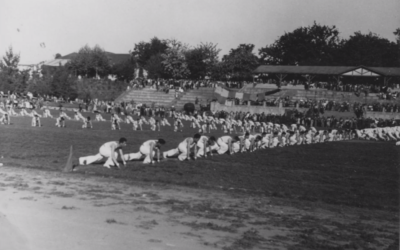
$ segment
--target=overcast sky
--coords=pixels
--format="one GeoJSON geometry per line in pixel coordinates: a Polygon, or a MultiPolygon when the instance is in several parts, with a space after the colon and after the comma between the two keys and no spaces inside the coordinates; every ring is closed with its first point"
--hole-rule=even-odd
{"type": "Polygon", "coordinates": [[[0,0],[0,56],[4,55],[10,45],[21,57],[21,64],[36,63],[53,59],[56,52],[65,55],[77,51],[86,44],[93,46],[97,44],[107,51],[117,53],[125,53],[134,48],[134,44],[143,41],[148,41],[155,36],[161,39],[174,38],[190,45],[194,46],[203,42],[212,42],[222,49],[220,56],[228,53],[231,48],[235,48],[242,43],[255,43],[257,56],[259,48],[273,43],[278,37],[299,27],[312,25],[314,21],[323,25],[336,26],[342,38],[347,38],[356,31],[366,33],[370,31],[395,42],[394,30],[400,27],[400,0],[0,0]]]}

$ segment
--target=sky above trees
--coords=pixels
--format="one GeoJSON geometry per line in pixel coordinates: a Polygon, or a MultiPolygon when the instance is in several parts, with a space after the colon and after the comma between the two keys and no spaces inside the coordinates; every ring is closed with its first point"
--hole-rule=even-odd
{"type": "Polygon", "coordinates": [[[396,0],[334,0],[254,0],[250,1],[240,0],[133,0],[104,0],[100,1],[90,0],[0,0],[0,54],[4,54],[10,46],[21,55],[20,62],[23,64],[36,63],[53,59],[57,53],[64,55],[77,51],[86,44],[90,46],[99,45],[107,51],[118,53],[129,53],[139,41],[148,41],[155,36],[164,39],[175,39],[192,46],[210,42],[219,46],[221,57],[242,44],[255,44],[255,51],[272,44],[286,32],[291,32],[298,28],[312,25],[315,21],[322,25],[336,26],[340,32],[340,38],[346,38],[358,31],[365,33],[371,32],[395,42],[394,31],[399,28],[400,20],[398,13],[400,1],[396,0]]]}

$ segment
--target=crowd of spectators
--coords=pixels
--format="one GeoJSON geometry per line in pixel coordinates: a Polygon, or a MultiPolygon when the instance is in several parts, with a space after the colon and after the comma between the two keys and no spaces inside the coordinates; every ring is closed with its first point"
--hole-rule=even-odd
{"type": "Polygon", "coordinates": [[[269,79],[266,81],[259,79],[256,83],[266,83],[275,84],[278,86],[294,86],[303,85],[305,90],[316,89],[324,89],[333,91],[346,92],[351,92],[359,96],[363,94],[367,96],[371,93],[375,94],[381,99],[387,100],[391,100],[396,99],[400,97],[400,84],[396,83],[392,83],[385,85],[380,84],[376,83],[375,84],[369,83],[371,84],[363,83],[365,84],[351,83],[345,83],[341,81],[337,82],[333,81],[329,82],[315,81],[310,83],[306,81],[298,80],[291,80],[287,81],[283,80],[280,84],[276,79],[269,79]]]}
{"type": "MultiPolygon", "coordinates": [[[[325,111],[350,112],[356,112],[358,109],[362,108],[364,112],[367,111],[381,112],[392,113],[400,113],[400,106],[398,103],[390,102],[377,102],[365,104],[365,103],[342,101],[336,101],[325,99],[319,100],[308,98],[297,100],[292,100],[289,96],[282,98],[274,98],[266,99],[265,106],[270,107],[278,107],[280,106],[284,108],[315,108],[319,109],[322,114],[325,111]]],[[[230,98],[236,105],[248,105],[249,100],[243,102],[236,98],[230,98]]],[[[265,104],[259,100],[251,102],[251,105],[259,106],[263,106],[265,104]]]]}
{"type": "Polygon", "coordinates": [[[229,88],[240,89],[245,85],[249,83],[245,82],[240,82],[228,81],[224,82],[208,80],[186,80],[164,79],[156,79],[158,80],[150,79],[139,78],[131,81],[128,89],[140,89],[148,87],[155,90],[167,92],[172,89],[179,91],[185,91],[191,89],[198,89],[201,87],[205,87],[214,88],[217,84],[221,84],[229,88]]]}
{"type": "Polygon", "coordinates": [[[282,115],[278,114],[269,114],[261,113],[251,114],[247,112],[236,111],[238,112],[217,111],[214,115],[219,118],[225,118],[230,117],[237,120],[250,119],[256,122],[263,122],[268,123],[268,122],[287,125],[296,124],[302,125],[306,127],[314,127],[336,129],[361,129],[375,127],[400,126],[400,120],[390,119],[376,119],[360,117],[344,118],[340,118],[332,116],[312,115],[306,112],[300,112],[296,110],[292,110],[282,115]]]}

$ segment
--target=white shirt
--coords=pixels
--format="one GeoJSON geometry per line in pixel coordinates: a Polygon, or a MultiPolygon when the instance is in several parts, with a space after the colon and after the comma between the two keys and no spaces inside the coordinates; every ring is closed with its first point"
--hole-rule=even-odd
{"type": "Polygon", "coordinates": [[[230,139],[231,141],[232,139],[232,137],[228,136],[223,136],[219,138],[223,143],[228,144],[230,139]]]}
{"type": "Polygon", "coordinates": [[[147,147],[149,147],[150,148],[152,143],[153,144],[155,145],[158,141],[159,140],[147,140],[149,141],[145,141],[142,145],[142,146],[147,147]]]}

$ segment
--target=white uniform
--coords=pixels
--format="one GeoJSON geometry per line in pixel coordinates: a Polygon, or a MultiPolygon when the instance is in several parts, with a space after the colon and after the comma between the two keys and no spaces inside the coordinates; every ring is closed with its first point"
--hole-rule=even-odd
{"type": "Polygon", "coordinates": [[[188,143],[190,143],[189,148],[192,148],[195,144],[190,136],[189,138],[187,138],[178,145],[178,148],[172,149],[164,152],[163,154],[164,158],[171,157],[178,155],[178,159],[181,161],[185,160],[188,158],[188,154],[191,153],[187,151],[188,145],[188,143]]]}
{"type": "Polygon", "coordinates": [[[291,136],[290,134],[289,141],[289,145],[296,145],[297,143],[296,134],[292,134],[291,136]]]}
{"type": "Polygon", "coordinates": [[[118,154],[117,152],[120,148],[118,147],[119,143],[116,141],[112,141],[104,144],[100,147],[99,152],[97,155],[82,157],[79,158],[79,164],[82,165],[88,165],[95,162],[99,161],[103,159],[103,157],[107,158],[107,160],[104,165],[104,167],[110,168],[110,166],[114,165],[114,163],[112,159],[113,153],[116,158],[118,154]]]}
{"type": "Polygon", "coordinates": [[[208,142],[208,137],[206,136],[201,136],[196,145],[197,147],[197,152],[196,157],[200,157],[205,156],[205,149],[208,153],[209,149],[207,147],[206,149],[207,140],[208,142]]]}
{"type": "Polygon", "coordinates": [[[287,145],[287,140],[286,136],[282,136],[281,138],[280,147],[283,147],[287,145]]]}
{"type": "Polygon", "coordinates": [[[305,143],[307,144],[311,144],[312,142],[312,136],[310,132],[308,132],[305,136],[305,143]]]}
{"type": "Polygon", "coordinates": [[[98,121],[107,121],[100,115],[102,114],[96,114],[95,120],[98,121]]]}
{"type": "MultiPolygon", "coordinates": [[[[124,155],[124,159],[128,161],[133,160],[139,160],[144,159],[143,163],[146,164],[151,163],[151,159],[150,154],[152,144],[157,144],[158,140],[147,140],[149,141],[145,141],[140,147],[139,152],[135,153],[127,154],[124,155]]],[[[154,156],[157,149],[154,148],[152,153],[154,158],[154,156]]]]}
{"type": "Polygon", "coordinates": [[[262,137],[261,144],[261,148],[264,149],[269,147],[270,141],[270,134],[266,134],[266,135],[262,137]]]}
{"type": "Polygon", "coordinates": [[[273,137],[271,141],[270,148],[274,148],[278,146],[279,145],[279,141],[278,137],[273,137]]]}
{"type": "Polygon", "coordinates": [[[219,147],[218,152],[218,154],[222,154],[226,153],[229,149],[229,141],[233,140],[231,136],[223,136],[219,138],[218,137],[217,143],[219,147]]]}

